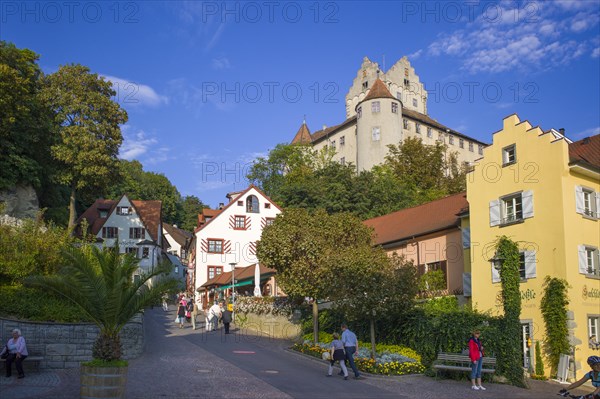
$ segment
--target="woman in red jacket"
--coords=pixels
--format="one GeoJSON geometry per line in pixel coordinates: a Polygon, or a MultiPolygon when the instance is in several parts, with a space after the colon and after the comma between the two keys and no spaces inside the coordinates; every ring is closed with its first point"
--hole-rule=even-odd
{"type": "Polygon", "coordinates": [[[483,348],[481,342],[479,338],[480,334],[480,330],[474,330],[471,337],[468,342],[469,346],[469,358],[470,356],[472,370],[471,371],[471,379],[472,385],[471,389],[476,390],[486,390],[486,388],[481,385],[482,361],[483,361],[483,348]]]}

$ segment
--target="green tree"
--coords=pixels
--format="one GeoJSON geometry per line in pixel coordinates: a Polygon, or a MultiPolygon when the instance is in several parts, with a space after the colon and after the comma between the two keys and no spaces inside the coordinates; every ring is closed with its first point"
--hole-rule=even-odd
{"type": "Polygon", "coordinates": [[[499,272],[500,276],[502,289],[501,293],[504,311],[504,330],[507,337],[511,337],[505,341],[499,356],[498,371],[507,377],[513,385],[522,387],[526,386],[522,366],[520,341],[521,331],[520,317],[521,309],[520,282],[520,275],[519,271],[520,259],[519,250],[517,244],[507,237],[503,236],[498,239],[496,246],[496,256],[501,264],[499,272]]]}
{"type": "Polygon", "coordinates": [[[62,165],[57,175],[59,182],[70,187],[69,211],[69,227],[73,227],[76,217],[76,201],[77,193],[86,190],[101,191],[109,184],[117,167],[117,159],[118,151],[123,139],[120,128],[127,120],[127,113],[111,98],[116,95],[111,82],[91,72],[89,68],[81,65],[66,65],[60,67],[58,71],[45,78],[41,96],[47,107],[52,110],[54,118],[54,128],[58,137],[56,143],[51,147],[52,155],[62,165]]]}
{"type": "Polygon", "coordinates": [[[406,188],[414,185],[415,201],[419,204],[437,199],[447,195],[460,192],[466,190],[466,169],[458,164],[458,160],[455,153],[449,151],[446,145],[438,142],[434,145],[423,144],[421,139],[416,137],[408,137],[398,145],[388,145],[389,152],[385,159],[385,165],[391,168],[406,188]]]}
{"type": "Polygon", "coordinates": [[[257,255],[260,262],[266,266],[277,270],[279,282],[286,293],[292,297],[309,297],[313,299],[313,322],[314,338],[318,339],[318,321],[317,300],[330,297],[336,289],[336,284],[332,270],[332,259],[340,252],[340,248],[347,250],[358,247],[371,246],[371,231],[355,217],[346,213],[328,215],[322,208],[311,214],[307,209],[287,209],[278,216],[273,224],[264,230],[257,248],[257,255]]]}
{"type": "MultiPolygon", "coordinates": [[[[331,255],[328,260],[330,264],[332,287],[329,297],[335,301],[335,307],[341,309],[345,316],[353,320],[369,320],[369,330],[371,342],[371,358],[375,357],[376,338],[375,327],[377,319],[384,319],[391,311],[397,315],[405,312],[412,307],[417,290],[416,270],[412,262],[407,262],[402,258],[395,255],[389,257],[381,247],[372,247],[370,243],[359,240],[358,245],[343,250],[331,255]]],[[[362,226],[355,224],[350,228],[363,230],[363,234],[370,235],[371,231],[363,224],[359,222],[362,226]]]]}
{"type": "Polygon", "coordinates": [[[119,254],[118,247],[100,250],[91,244],[78,248],[72,248],[66,254],[66,262],[58,274],[47,276],[31,276],[25,281],[28,285],[57,293],[76,304],[100,329],[100,333],[93,347],[92,354],[94,358],[108,362],[121,359],[122,351],[119,333],[128,321],[145,307],[157,301],[160,296],[174,286],[175,281],[164,278],[159,278],[149,287],[148,282],[169,272],[169,268],[165,266],[158,267],[151,273],[145,274],[138,280],[133,280],[133,275],[138,269],[138,260],[131,255],[119,254]]]}
{"type": "Polygon", "coordinates": [[[569,284],[563,279],[546,276],[543,287],[544,291],[540,306],[545,325],[546,337],[544,341],[544,349],[548,359],[551,371],[551,376],[555,376],[557,372],[560,354],[570,354],[570,347],[568,337],[567,315],[569,302],[568,295],[569,284]]]}
{"type": "Polygon", "coordinates": [[[198,214],[201,213],[203,208],[207,208],[200,199],[195,196],[191,195],[183,197],[182,208],[182,214],[181,218],[182,222],[180,226],[183,230],[190,231],[194,231],[197,226],[198,222],[198,214]]]}
{"type": "Polygon", "coordinates": [[[0,142],[2,149],[2,155],[0,159],[0,189],[10,187],[19,184],[30,184],[39,189],[48,173],[51,162],[49,149],[52,142],[52,137],[49,133],[50,129],[51,115],[43,105],[39,97],[41,86],[42,72],[37,62],[40,56],[28,49],[18,49],[11,43],[0,41],[0,142]]]}
{"type": "Polygon", "coordinates": [[[543,357],[542,357],[540,341],[536,341],[535,350],[535,374],[540,377],[544,377],[544,368],[543,357]]]}

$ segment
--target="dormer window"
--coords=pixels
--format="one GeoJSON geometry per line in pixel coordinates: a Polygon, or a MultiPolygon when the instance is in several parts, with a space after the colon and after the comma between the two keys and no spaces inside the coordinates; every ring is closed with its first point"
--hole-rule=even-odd
{"type": "Polygon", "coordinates": [[[128,215],[132,214],[132,209],[131,207],[123,206],[119,206],[116,211],[117,213],[117,215],[128,215]]]}
{"type": "Polygon", "coordinates": [[[102,218],[107,218],[108,214],[108,211],[106,210],[100,210],[99,213],[99,217],[102,218]]]}
{"type": "Polygon", "coordinates": [[[253,195],[251,195],[247,197],[246,202],[246,212],[251,213],[259,213],[259,202],[257,197],[253,195]]]}

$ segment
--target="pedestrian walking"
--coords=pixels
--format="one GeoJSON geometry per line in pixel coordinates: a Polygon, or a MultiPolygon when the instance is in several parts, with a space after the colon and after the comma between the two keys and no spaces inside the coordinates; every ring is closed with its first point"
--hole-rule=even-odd
{"type": "Polygon", "coordinates": [[[196,319],[198,315],[200,298],[193,304],[191,315],[191,319],[193,330],[196,330],[196,319]]]}
{"type": "Polygon", "coordinates": [[[162,297],[162,305],[163,311],[168,312],[168,302],[167,302],[169,297],[168,293],[165,292],[162,297]]]}
{"type": "Polygon", "coordinates": [[[482,386],[481,382],[482,366],[483,359],[484,355],[484,351],[480,339],[480,330],[474,330],[471,337],[468,342],[469,346],[469,355],[471,362],[471,380],[472,384],[471,389],[474,390],[486,390],[486,388],[482,386]]]}
{"type": "Polygon", "coordinates": [[[180,329],[184,328],[184,325],[186,313],[186,309],[185,302],[182,300],[179,304],[177,312],[177,320],[179,323],[179,327],[180,329]]]}
{"type": "Polygon", "coordinates": [[[232,320],[232,312],[225,306],[224,305],[221,309],[221,319],[223,323],[225,332],[225,334],[230,334],[230,324],[232,320]]]}
{"type": "Polygon", "coordinates": [[[337,333],[333,333],[333,340],[330,347],[330,363],[328,369],[327,377],[332,377],[333,367],[336,361],[339,361],[342,371],[344,377],[344,381],[348,379],[348,371],[345,364],[345,359],[346,357],[344,349],[344,345],[340,339],[340,335],[337,333]]]}
{"type": "Polygon", "coordinates": [[[358,341],[356,336],[348,327],[345,323],[341,325],[342,333],[341,340],[344,346],[345,354],[345,358],[352,369],[354,373],[354,378],[357,379],[361,376],[355,364],[354,360],[354,356],[358,351],[358,341]]]}
{"type": "Polygon", "coordinates": [[[20,329],[12,329],[12,338],[8,340],[7,344],[0,353],[0,356],[7,352],[8,352],[8,356],[6,358],[6,377],[9,378],[12,374],[12,363],[15,362],[16,367],[18,374],[18,378],[20,379],[24,378],[24,373],[22,363],[27,357],[28,353],[26,343],[20,329]]]}

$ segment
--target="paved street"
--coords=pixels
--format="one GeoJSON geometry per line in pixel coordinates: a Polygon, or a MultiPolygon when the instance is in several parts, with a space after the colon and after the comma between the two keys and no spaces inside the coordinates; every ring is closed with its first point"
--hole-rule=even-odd
{"type": "MultiPolygon", "coordinates": [[[[221,331],[205,333],[203,329],[193,331],[189,326],[181,330],[173,323],[174,311],[165,313],[159,308],[145,312],[146,348],[143,357],[130,361],[127,390],[127,398],[366,398],[445,398],[453,399],[472,398],[553,398],[560,387],[557,383],[532,381],[532,389],[526,390],[500,384],[488,384],[485,392],[471,391],[466,381],[437,380],[423,376],[384,377],[367,375],[364,379],[344,381],[340,376],[325,378],[326,366],[324,362],[286,350],[290,343],[235,331],[230,335],[224,335],[221,331]]],[[[0,378],[0,399],[51,398],[77,398],[79,394],[79,370],[29,372],[24,380],[0,378]]]]}

